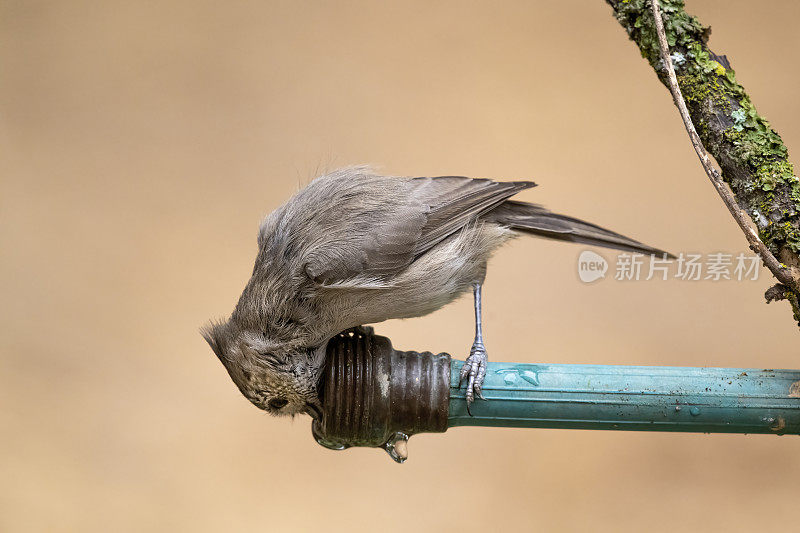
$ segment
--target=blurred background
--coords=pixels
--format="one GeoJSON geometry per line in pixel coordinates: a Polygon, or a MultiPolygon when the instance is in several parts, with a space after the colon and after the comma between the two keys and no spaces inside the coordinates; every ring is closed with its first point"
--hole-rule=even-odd
{"type": "MultiPolygon", "coordinates": [[[[327,451],[312,441],[309,418],[273,419],[244,400],[197,331],[202,324],[229,315],[252,269],[259,220],[317,174],[344,165],[368,162],[393,175],[457,174],[539,182],[520,196],[675,252],[747,252],[746,243],[698,164],[671,98],[601,0],[476,2],[457,1],[349,2],[44,2],[0,1],[0,292],[0,531],[156,531],[471,530],[490,528],[557,531],[785,531],[796,518],[800,473],[800,441],[794,437],[461,428],[411,439],[409,462],[398,467],[380,450],[327,451]]],[[[504,247],[492,261],[485,289],[485,335],[494,361],[798,368],[798,334],[787,305],[762,303],[771,278],[764,270],[759,281],[579,282],[575,261],[584,247],[525,238],[504,247]]],[[[800,147],[800,102],[797,98],[800,3],[788,1],[690,0],[687,9],[713,27],[712,48],[729,56],[739,79],[796,156],[800,147]]],[[[471,301],[466,298],[428,317],[377,325],[399,348],[446,351],[463,360],[473,340],[471,301]]]]}

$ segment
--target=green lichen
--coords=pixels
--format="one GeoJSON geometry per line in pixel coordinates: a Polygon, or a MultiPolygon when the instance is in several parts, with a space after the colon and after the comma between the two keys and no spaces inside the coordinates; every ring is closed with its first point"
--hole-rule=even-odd
{"type": "Polygon", "coordinates": [[[786,291],[784,295],[789,302],[792,308],[794,320],[800,325],[800,299],[794,292],[790,291],[786,291]]]}
{"type": "Polygon", "coordinates": [[[734,126],[733,126],[736,131],[743,131],[746,118],[746,114],[743,109],[739,108],[731,113],[731,117],[734,122],[734,126]]]}
{"type": "MultiPolygon", "coordinates": [[[[734,70],[726,67],[727,61],[711,52],[706,45],[711,30],[685,12],[683,0],[659,0],[671,54],[682,59],[674,64],[680,88],[703,143],[720,164],[723,177],[731,186],[738,200],[748,211],[758,226],[765,243],[777,256],[781,248],[786,247],[796,254],[800,252],[800,183],[788,158],[788,152],[780,137],[757,111],[743,88],[738,82],[734,70]]],[[[659,45],[648,0],[606,0],[614,9],[616,17],[639,47],[642,55],[655,70],[662,82],[667,83],[666,71],[662,64],[659,45]]]]}
{"type": "MultiPolygon", "coordinates": [[[[772,191],[780,184],[784,184],[793,177],[793,168],[790,162],[784,160],[760,165],[756,171],[756,185],[765,191],[772,191]]],[[[788,215],[788,210],[784,212],[788,215]]]]}
{"type": "Polygon", "coordinates": [[[689,107],[701,106],[710,103],[714,105],[714,107],[726,112],[732,112],[731,99],[732,93],[723,84],[719,82],[720,77],[707,77],[699,75],[695,72],[688,72],[677,75],[678,82],[684,99],[689,107]]]}
{"type": "MultiPolygon", "coordinates": [[[[660,49],[651,14],[649,8],[649,0],[625,0],[621,1],[608,1],[614,9],[617,20],[625,27],[631,37],[639,46],[642,56],[656,69],[660,69],[660,49]]],[[[685,56],[689,45],[698,40],[698,35],[704,43],[709,30],[701,25],[697,18],[689,15],[685,12],[682,0],[662,0],[660,4],[663,16],[667,39],[670,49],[674,51],[675,47],[685,56]]]]}

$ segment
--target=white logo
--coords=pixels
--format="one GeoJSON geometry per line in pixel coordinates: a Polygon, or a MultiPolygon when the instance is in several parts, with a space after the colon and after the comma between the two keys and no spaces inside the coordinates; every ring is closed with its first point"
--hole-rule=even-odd
{"type": "Polygon", "coordinates": [[[586,283],[590,283],[605,277],[605,275],[608,270],[608,264],[604,257],[592,251],[586,250],[579,255],[578,262],[578,274],[581,281],[586,283]]]}

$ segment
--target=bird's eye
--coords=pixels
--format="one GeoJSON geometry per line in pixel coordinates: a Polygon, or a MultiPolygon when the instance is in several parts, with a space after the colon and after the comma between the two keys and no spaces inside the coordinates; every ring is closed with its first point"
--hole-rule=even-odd
{"type": "Polygon", "coordinates": [[[270,400],[269,400],[268,404],[270,408],[275,409],[280,409],[287,405],[288,401],[284,398],[274,398],[270,400]]]}

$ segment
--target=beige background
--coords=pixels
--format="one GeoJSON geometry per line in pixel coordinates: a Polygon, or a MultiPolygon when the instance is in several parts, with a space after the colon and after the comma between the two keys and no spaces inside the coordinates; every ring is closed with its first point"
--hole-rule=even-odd
{"type": "MultiPolygon", "coordinates": [[[[414,175],[458,174],[536,180],[542,186],[521,196],[676,252],[746,251],[745,242],[701,171],[669,96],[601,1],[433,2],[5,2],[0,3],[0,168],[2,183],[0,287],[0,531],[172,531],[411,530],[678,531],[686,530],[783,531],[795,529],[800,491],[800,440],[794,437],[659,434],[466,428],[412,438],[409,463],[397,467],[379,450],[325,451],[311,439],[308,419],[272,419],[246,403],[196,331],[202,323],[230,313],[253,265],[257,222],[318,171],[352,163],[374,163],[387,173],[414,175]]],[[[757,282],[579,282],[574,267],[582,247],[522,238],[503,249],[491,264],[485,295],[487,344],[494,360],[675,365],[799,367],[797,334],[785,304],[763,305],[768,275],[757,282]]],[[[798,2],[692,1],[688,8],[714,27],[713,49],[729,55],[741,81],[796,155],[800,149],[798,2]]],[[[472,321],[469,298],[429,317],[379,326],[399,347],[448,351],[462,358],[471,344],[472,321]]]]}

